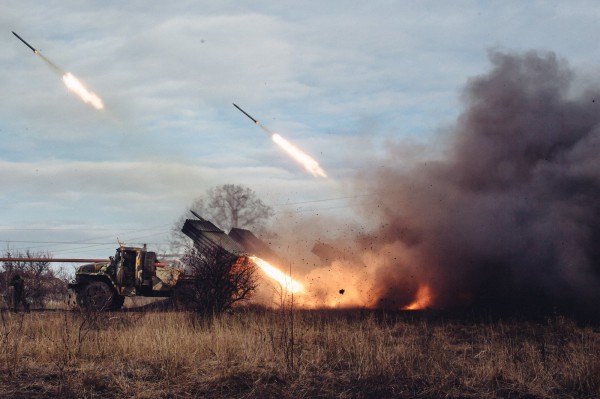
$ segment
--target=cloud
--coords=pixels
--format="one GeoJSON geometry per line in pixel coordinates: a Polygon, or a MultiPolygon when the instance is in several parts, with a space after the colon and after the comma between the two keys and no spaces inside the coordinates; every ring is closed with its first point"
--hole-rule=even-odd
{"type": "MultiPolygon", "coordinates": [[[[119,209],[121,213],[107,218],[120,218],[126,213],[149,212],[157,208],[163,215],[178,214],[182,207],[212,186],[228,183],[245,184],[260,193],[269,193],[272,202],[277,202],[277,196],[273,196],[273,186],[291,189],[295,188],[299,193],[306,189],[311,190],[323,190],[329,183],[315,184],[313,177],[304,177],[304,174],[292,175],[281,169],[259,166],[251,168],[234,166],[223,168],[210,168],[187,164],[152,162],[84,162],[80,161],[68,162],[59,161],[45,162],[13,162],[1,161],[0,168],[3,172],[0,178],[0,184],[5,188],[0,195],[5,208],[15,213],[6,220],[19,220],[19,210],[41,203],[39,199],[44,197],[44,203],[50,204],[55,202],[67,212],[72,212],[71,207],[85,208],[85,203],[93,203],[98,206],[119,209]],[[252,174],[255,178],[247,178],[252,174]],[[306,187],[312,185],[316,188],[306,187]]],[[[85,213],[86,209],[77,211],[85,213]]]]}
{"type": "Polygon", "coordinates": [[[0,4],[0,25],[8,28],[0,38],[0,88],[0,156],[3,180],[11,183],[11,211],[1,223],[43,222],[118,223],[125,220],[141,225],[161,211],[163,221],[211,184],[242,183],[267,194],[274,202],[345,196],[348,178],[358,170],[377,169],[390,142],[411,143],[422,151],[439,155],[439,143],[448,140],[443,127],[455,118],[459,111],[458,89],[466,80],[486,67],[486,48],[493,46],[519,49],[548,48],[572,60],[574,67],[588,68],[587,76],[597,73],[597,60],[588,50],[594,47],[597,5],[584,0],[564,6],[515,2],[475,6],[470,2],[430,3],[335,1],[282,4],[262,0],[253,3],[196,1],[151,3],[140,1],[92,3],[36,2],[27,0],[0,4]],[[234,102],[317,158],[332,178],[328,182],[312,179],[282,154],[248,120],[230,105],[234,102]],[[54,72],[10,34],[10,29],[18,33],[57,64],[76,75],[104,100],[106,110],[99,113],[69,93],[54,72]],[[34,212],[27,204],[45,204],[47,212],[34,212]],[[120,216],[106,219],[111,212],[120,216]]]}

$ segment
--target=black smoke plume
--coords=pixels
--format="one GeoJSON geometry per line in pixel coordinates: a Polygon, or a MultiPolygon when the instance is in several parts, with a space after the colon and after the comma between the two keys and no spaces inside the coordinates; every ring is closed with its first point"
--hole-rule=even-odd
{"type": "Polygon", "coordinates": [[[406,256],[379,274],[381,304],[400,307],[411,302],[419,284],[426,283],[433,289],[433,307],[475,306],[504,309],[600,308],[600,86],[589,87],[582,93],[574,93],[574,75],[567,63],[551,53],[530,52],[519,54],[490,51],[492,71],[468,82],[464,94],[465,109],[449,133],[452,139],[447,156],[435,162],[423,162],[410,170],[400,167],[400,156],[392,151],[385,167],[362,179],[370,190],[382,194],[365,205],[368,210],[377,209],[383,227],[374,235],[361,237],[362,246],[381,250],[395,247],[406,256]]]}

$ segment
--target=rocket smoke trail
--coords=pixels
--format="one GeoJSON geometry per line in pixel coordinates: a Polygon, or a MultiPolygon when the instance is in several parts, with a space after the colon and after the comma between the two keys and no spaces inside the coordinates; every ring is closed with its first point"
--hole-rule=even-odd
{"type": "Polygon", "coordinates": [[[42,58],[47,64],[49,66],[53,69],[53,71],[57,73],[60,76],[64,76],[67,72],[63,70],[38,51],[38,52],[35,53],[42,58]]]}
{"type": "Polygon", "coordinates": [[[443,161],[423,163],[409,171],[399,166],[401,154],[391,151],[385,167],[362,177],[359,190],[386,193],[363,204],[365,208],[378,214],[382,227],[379,231],[359,239],[363,246],[381,254],[398,253],[404,257],[378,272],[380,306],[401,307],[413,301],[418,281],[429,285],[433,296],[433,306],[479,306],[498,309],[531,308],[599,309],[600,292],[600,88],[598,84],[577,95],[572,94],[574,74],[565,62],[554,55],[532,51],[524,54],[491,52],[492,71],[468,82],[464,95],[465,109],[450,133],[454,136],[450,155],[443,161]]]}

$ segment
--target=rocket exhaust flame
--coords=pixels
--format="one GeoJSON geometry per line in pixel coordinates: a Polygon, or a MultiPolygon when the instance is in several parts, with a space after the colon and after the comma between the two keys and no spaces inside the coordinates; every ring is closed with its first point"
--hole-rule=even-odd
{"type": "Polygon", "coordinates": [[[416,294],[415,300],[410,304],[404,307],[403,306],[403,310],[422,310],[427,308],[431,305],[432,299],[431,288],[427,285],[421,285],[418,290],[416,294]]]}
{"type": "Polygon", "coordinates": [[[95,108],[99,110],[103,109],[104,107],[102,100],[94,93],[89,91],[75,76],[70,73],[66,73],[63,77],[63,81],[67,88],[76,94],[86,103],[90,104],[95,108]]]}
{"type": "Polygon", "coordinates": [[[281,136],[276,133],[271,136],[273,141],[289,155],[295,160],[301,164],[309,173],[316,177],[327,177],[326,173],[319,165],[317,161],[301,150],[297,147],[281,136]]]}
{"type": "Polygon", "coordinates": [[[293,293],[298,293],[304,291],[304,286],[299,282],[291,278],[291,276],[287,275],[277,268],[260,258],[254,256],[250,258],[256,265],[260,267],[263,272],[269,277],[277,282],[286,292],[293,293]]]}
{"type": "Polygon", "coordinates": [[[317,161],[280,135],[272,132],[258,121],[234,103],[233,104],[235,107],[250,119],[257,125],[283,150],[290,156],[299,163],[310,173],[315,177],[322,177],[326,179],[327,175],[325,172],[319,165],[317,161]]]}

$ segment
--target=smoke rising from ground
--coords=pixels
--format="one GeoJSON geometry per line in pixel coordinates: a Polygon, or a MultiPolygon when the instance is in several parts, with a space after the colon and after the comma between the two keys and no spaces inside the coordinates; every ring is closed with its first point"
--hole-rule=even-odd
{"type": "Polygon", "coordinates": [[[566,63],[551,53],[530,52],[519,54],[491,51],[489,55],[493,67],[491,71],[468,82],[464,94],[465,110],[452,128],[453,141],[446,159],[435,162],[422,162],[410,170],[399,167],[401,158],[392,149],[386,167],[360,178],[359,190],[382,193],[363,204],[366,210],[376,213],[382,226],[376,233],[362,236],[358,242],[371,253],[387,259],[388,264],[378,269],[376,275],[380,306],[401,307],[411,302],[420,284],[428,284],[434,293],[433,307],[476,305],[499,308],[520,306],[573,307],[599,303],[600,289],[600,87],[590,87],[584,93],[572,93],[574,74],[566,63]]]}

